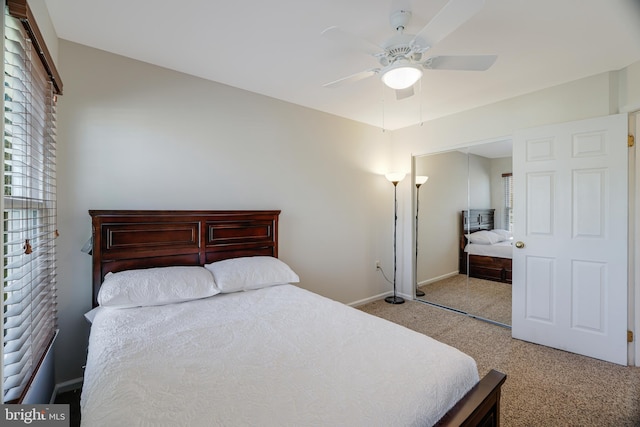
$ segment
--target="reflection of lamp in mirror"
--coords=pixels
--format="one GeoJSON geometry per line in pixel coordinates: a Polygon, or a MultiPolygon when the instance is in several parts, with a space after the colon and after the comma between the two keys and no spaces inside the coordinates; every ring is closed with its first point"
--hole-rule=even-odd
{"type": "Polygon", "coordinates": [[[385,175],[387,179],[394,185],[394,228],[393,247],[394,257],[393,266],[394,270],[393,275],[393,296],[385,297],[385,301],[392,304],[400,304],[404,303],[404,299],[396,295],[396,259],[397,261],[396,252],[397,248],[396,244],[397,224],[397,184],[405,178],[405,173],[400,172],[398,173],[389,173],[385,175]]]}
{"type": "Polygon", "coordinates": [[[418,174],[415,178],[416,192],[416,210],[415,233],[415,260],[414,264],[415,292],[415,296],[425,296],[424,292],[418,289],[417,267],[418,259],[418,230],[419,208],[419,187],[423,184],[428,180],[428,176],[418,176],[418,174]]]}

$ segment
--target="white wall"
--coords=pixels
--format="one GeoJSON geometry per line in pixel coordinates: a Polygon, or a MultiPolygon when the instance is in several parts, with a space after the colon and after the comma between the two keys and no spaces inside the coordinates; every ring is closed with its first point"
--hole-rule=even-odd
{"type": "Polygon", "coordinates": [[[392,288],[375,269],[375,260],[380,260],[387,274],[392,271],[393,187],[382,174],[390,169],[390,133],[361,124],[61,40],[59,48],[60,71],[65,87],[58,106],[58,218],[60,234],[58,249],[58,297],[60,334],[56,348],[58,382],[82,376],[88,328],[82,314],[91,308],[91,258],[79,250],[91,234],[88,209],[281,209],[279,244],[279,256],[301,276],[301,286],[338,301],[350,303],[388,292],[392,288]]]}
{"type": "Polygon", "coordinates": [[[473,154],[469,154],[469,162],[468,174],[469,184],[468,207],[471,209],[488,209],[492,208],[491,201],[491,159],[473,154]]]}
{"type": "Polygon", "coordinates": [[[28,3],[38,25],[38,27],[46,43],[47,49],[57,67],[58,49],[58,38],[49,16],[49,13],[44,0],[28,0],[28,3]]]}
{"type": "Polygon", "coordinates": [[[619,105],[619,112],[632,112],[640,110],[640,60],[619,72],[619,91],[618,95],[619,105]]]}
{"type": "MultiPolygon", "coordinates": [[[[604,73],[485,106],[426,122],[421,126],[413,126],[393,132],[394,143],[397,149],[395,156],[418,154],[440,151],[485,140],[493,140],[510,135],[517,129],[524,129],[550,123],[557,123],[611,114],[609,101],[611,94],[610,82],[612,78],[612,73],[604,73]]],[[[405,168],[411,160],[405,158],[405,168]]]]}
{"type": "Polygon", "coordinates": [[[429,281],[458,271],[459,255],[460,212],[468,206],[468,180],[469,162],[466,154],[458,151],[450,151],[416,158],[416,174],[429,176],[428,181],[420,187],[420,202],[418,235],[417,276],[417,284],[423,284],[429,281]]]}

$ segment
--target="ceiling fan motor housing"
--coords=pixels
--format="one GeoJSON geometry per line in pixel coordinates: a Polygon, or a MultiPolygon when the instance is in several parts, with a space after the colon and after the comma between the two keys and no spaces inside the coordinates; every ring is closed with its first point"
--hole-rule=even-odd
{"type": "Polygon", "coordinates": [[[399,10],[394,12],[390,16],[390,21],[391,27],[395,30],[400,32],[404,30],[410,19],[412,15],[411,11],[407,10],[399,10]]]}
{"type": "Polygon", "coordinates": [[[410,34],[398,33],[385,41],[381,46],[384,50],[384,54],[379,57],[380,64],[384,66],[391,64],[400,59],[415,61],[419,61],[421,59],[422,55],[420,51],[416,51],[416,47],[413,43],[415,36],[410,34]]]}

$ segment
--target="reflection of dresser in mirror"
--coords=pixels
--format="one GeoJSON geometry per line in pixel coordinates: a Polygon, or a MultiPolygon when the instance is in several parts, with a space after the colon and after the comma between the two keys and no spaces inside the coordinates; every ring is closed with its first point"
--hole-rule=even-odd
{"type": "Polygon", "coordinates": [[[469,240],[468,236],[476,232],[494,230],[494,209],[471,209],[461,211],[459,270],[461,274],[467,274],[471,277],[507,283],[511,283],[512,277],[511,240],[504,238],[500,241],[492,242],[487,241],[468,247],[469,240]]]}

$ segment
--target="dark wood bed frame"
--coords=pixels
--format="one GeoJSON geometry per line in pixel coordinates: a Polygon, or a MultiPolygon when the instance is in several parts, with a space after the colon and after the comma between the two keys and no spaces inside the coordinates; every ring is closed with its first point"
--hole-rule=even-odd
{"type": "MultiPolygon", "coordinates": [[[[97,306],[97,295],[105,275],[109,272],[143,268],[182,265],[202,265],[223,259],[259,255],[278,257],[278,222],[280,210],[245,211],[233,210],[226,211],[184,210],[89,210],[92,222],[93,251],[93,306],[97,306]]],[[[492,370],[457,403],[439,422],[439,426],[498,426],[500,422],[500,400],[501,388],[506,378],[505,374],[492,370]]]]}
{"type": "Polygon", "coordinates": [[[481,230],[492,230],[494,227],[494,209],[470,209],[461,212],[461,226],[459,256],[459,270],[460,274],[467,274],[471,277],[512,284],[512,259],[488,256],[472,255],[468,255],[464,250],[467,243],[466,235],[481,230]]]}

